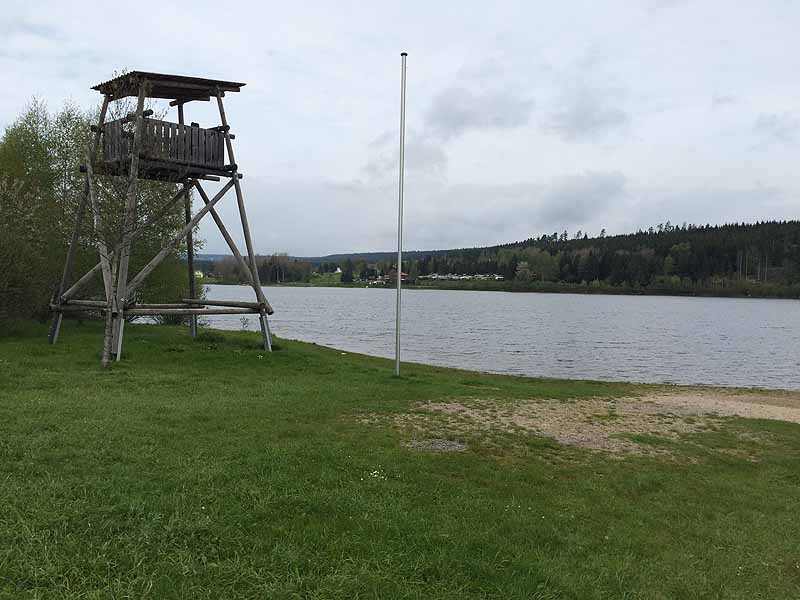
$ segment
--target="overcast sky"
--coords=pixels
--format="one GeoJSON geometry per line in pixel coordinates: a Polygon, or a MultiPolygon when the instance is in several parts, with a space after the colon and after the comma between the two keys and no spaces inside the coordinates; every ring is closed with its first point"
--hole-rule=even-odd
{"type": "MultiPolygon", "coordinates": [[[[405,246],[408,250],[460,247],[513,241],[556,231],[624,232],[666,221],[705,223],[800,218],[800,34],[800,3],[793,1],[730,2],[673,0],[581,2],[220,2],[119,4],[4,0],[0,18],[0,71],[4,83],[0,101],[0,128],[10,123],[35,93],[56,109],[68,98],[87,108],[101,98],[88,88],[124,68],[245,81],[245,89],[226,98],[257,253],[283,251],[298,255],[387,250],[395,247],[399,126],[400,51],[408,51],[408,90],[405,246]]],[[[208,103],[187,104],[187,119],[214,126],[219,120],[208,103]]],[[[200,227],[207,253],[228,251],[211,220],[200,227]]],[[[223,218],[236,225],[234,195],[222,201],[223,218]]]]}

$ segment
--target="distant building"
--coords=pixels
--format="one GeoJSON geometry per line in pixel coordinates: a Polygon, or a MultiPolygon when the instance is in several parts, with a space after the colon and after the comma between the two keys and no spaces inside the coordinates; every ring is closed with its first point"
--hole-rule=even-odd
{"type": "MultiPolygon", "coordinates": [[[[397,269],[393,269],[388,272],[385,278],[386,282],[391,282],[396,284],[397,278],[397,269]]],[[[401,272],[401,283],[414,283],[409,277],[408,273],[401,272]]]]}

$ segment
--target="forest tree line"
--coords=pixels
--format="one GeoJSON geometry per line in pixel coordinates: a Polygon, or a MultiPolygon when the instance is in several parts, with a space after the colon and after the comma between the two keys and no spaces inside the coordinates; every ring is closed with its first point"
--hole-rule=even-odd
{"type": "Polygon", "coordinates": [[[449,251],[442,255],[425,256],[408,265],[418,276],[433,273],[501,273],[514,289],[543,288],[556,284],[620,288],[630,291],[688,292],[750,293],[776,295],[782,291],[789,295],[797,294],[800,283],[800,221],[742,224],[673,226],[670,222],[629,234],[606,236],[604,230],[599,236],[591,238],[583,232],[576,232],[572,237],[565,231],[500,246],[449,251]]]}
{"type": "MultiPolygon", "coordinates": [[[[603,231],[596,238],[580,231],[571,235],[565,231],[498,246],[408,253],[409,258],[403,262],[403,269],[417,285],[455,286],[488,289],[559,291],[601,291],[631,293],[659,293],[723,295],[800,296],[800,221],[773,221],[752,224],[698,225],[684,224],[677,227],[668,222],[635,233],[609,236],[603,231]],[[445,283],[429,281],[424,277],[433,274],[495,274],[503,276],[504,281],[463,282],[445,283]]],[[[341,270],[341,283],[363,282],[389,273],[396,265],[387,252],[382,259],[371,261],[356,254],[313,262],[280,254],[256,257],[263,283],[309,282],[315,274],[341,270]]],[[[213,263],[213,274],[228,283],[243,282],[244,278],[232,258],[213,263]]]]}

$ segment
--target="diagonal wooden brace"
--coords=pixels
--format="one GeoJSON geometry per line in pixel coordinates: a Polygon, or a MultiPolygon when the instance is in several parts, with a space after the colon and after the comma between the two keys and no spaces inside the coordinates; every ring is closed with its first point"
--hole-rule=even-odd
{"type": "Polygon", "coordinates": [[[131,297],[136,288],[141,285],[145,278],[164,260],[171,250],[181,242],[185,237],[188,231],[192,230],[197,224],[213,207],[233,186],[233,180],[230,180],[214,197],[211,202],[202,208],[169,243],[164,246],[161,250],[128,284],[123,299],[123,304],[126,299],[131,297]]]}

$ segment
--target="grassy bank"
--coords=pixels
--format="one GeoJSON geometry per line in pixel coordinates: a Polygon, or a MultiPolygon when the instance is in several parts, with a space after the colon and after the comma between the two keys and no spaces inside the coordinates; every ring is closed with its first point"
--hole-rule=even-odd
{"type": "Polygon", "coordinates": [[[207,332],[193,342],[183,329],[139,325],[126,328],[126,359],[106,372],[99,367],[101,332],[97,324],[66,324],[58,346],[47,346],[45,326],[34,326],[23,336],[0,340],[0,597],[271,598],[797,598],[800,587],[800,424],[727,418],[700,432],[664,438],[641,436],[634,441],[670,452],[614,454],[566,445],[509,427],[489,433],[443,426],[437,437],[466,446],[462,452],[434,452],[407,447],[419,435],[409,421],[421,403],[490,401],[498,407],[541,398],[555,406],[576,406],[588,398],[632,396],[650,389],[643,386],[514,378],[411,365],[400,380],[391,377],[391,362],[283,340],[272,355],[262,352],[256,334],[207,332]]]}

